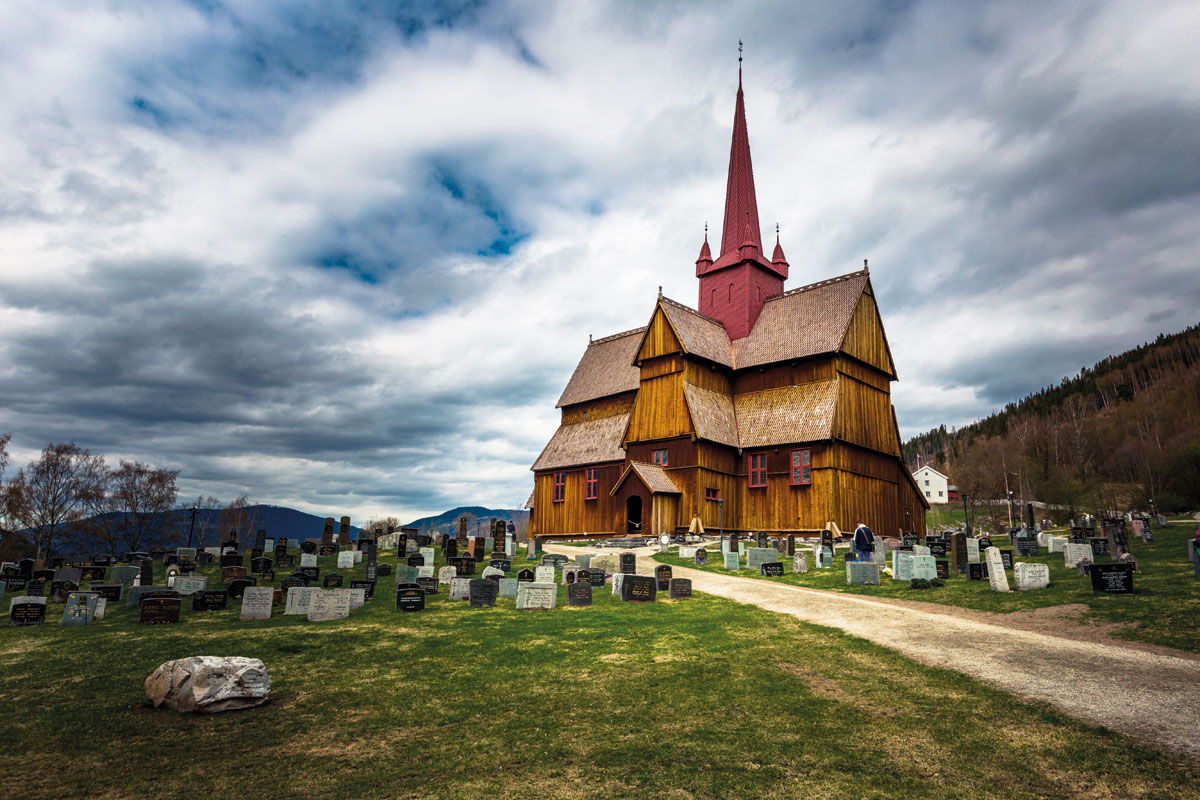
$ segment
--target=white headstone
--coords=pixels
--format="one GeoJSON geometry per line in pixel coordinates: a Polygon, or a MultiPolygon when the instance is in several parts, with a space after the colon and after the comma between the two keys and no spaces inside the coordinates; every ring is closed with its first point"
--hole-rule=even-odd
{"type": "Polygon", "coordinates": [[[999,549],[995,547],[985,548],[984,555],[988,568],[990,586],[994,591],[1003,592],[1011,592],[999,549]]]}
{"type": "Polygon", "coordinates": [[[1049,541],[1049,553],[1063,552],[1065,545],[1069,543],[1069,539],[1067,537],[1057,536],[1052,536],[1049,541]]]}
{"type": "Polygon", "coordinates": [[[929,547],[917,544],[914,544],[912,548],[912,554],[915,556],[928,556],[932,553],[929,547]]]}
{"type": "Polygon", "coordinates": [[[931,555],[914,554],[911,558],[911,579],[917,579],[932,580],[937,577],[936,566],[936,559],[931,555]]]}
{"type": "Polygon", "coordinates": [[[349,594],[349,602],[351,610],[359,608],[365,605],[366,593],[366,588],[352,588],[337,591],[347,591],[349,594]]]}
{"type": "Polygon", "coordinates": [[[249,586],[244,588],[240,617],[243,621],[247,620],[270,619],[272,611],[274,588],[270,586],[249,586]]]}
{"type": "Polygon", "coordinates": [[[353,560],[353,565],[357,565],[362,563],[363,557],[363,552],[359,550],[354,550],[349,552],[351,552],[351,556],[353,560]]]}
{"type": "Polygon", "coordinates": [[[555,568],[551,565],[542,565],[535,567],[535,583],[548,583],[553,584],[555,580],[555,568]]]}
{"type": "Polygon", "coordinates": [[[173,588],[182,595],[189,596],[198,591],[205,591],[207,583],[207,577],[202,575],[181,575],[175,576],[173,588]]]}
{"type": "Polygon", "coordinates": [[[980,563],[980,553],[978,540],[972,537],[968,537],[965,539],[967,554],[967,563],[980,563]]]}
{"type": "Polygon", "coordinates": [[[483,578],[487,578],[493,575],[503,577],[505,574],[503,570],[489,566],[483,569],[481,576],[483,578]]]}
{"type": "Polygon", "coordinates": [[[847,585],[859,585],[872,584],[877,585],[880,583],[879,576],[879,565],[873,562],[846,562],[846,567],[847,585]]]}
{"type": "Polygon", "coordinates": [[[290,587],[287,595],[284,613],[286,615],[307,615],[310,601],[313,593],[320,590],[315,587],[290,587]]]}
{"type": "Polygon", "coordinates": [[[417,577],[431,578],[434,577],[434,566],[430,565],[426,565],[415,568],[417,569],[417,577]]]}
{"type": "Polygon", "coordinates": [[[501,578],[499,582],[499,591],[498,596],[504,598],[510,598],[515,599],[517,595],[518,581],[516,578],[501,578]]]}
{"type": "Polygon", "coordinates": [[[910,552],[897,550],[893,552],[893,562],[892,571],[894,580],[905,581],[909,581],[914,577],[913,572],[913,561],[914,555],[910,552]]]}
{"type": "Polygon", "coordinates": [[[694,559],[695,553],[697,549],[696,547],[687,547],[681,546],[679,549],[678,554],[681,559],[694,559]]]}
{"type": "Polygon", "coordinates": [[[1067,542],[1064,546],[1063,550],[1065,566],[1068,568],[1075,568],[1080,560],[1085,558],[1094,563],[1095,558],[1090,544],[1079,544],[1067,542]]]}
{"type": "Polygon", "coordinates": [[[439,585],[449,585],[454,578],[455,580],[457,573],[456,568],[452,566],[444,566],[438,572],[438,581],[439,585]]]}
{"type": "Polygon", "coordinates": [[[616,573],[613,575],[612,586],[612,590],[611,595],[620,596],[622,586],[625,573],[616,573]]]}
{"type": "Polygon", "coordinates": [[[516,599],[516,610],[549,609],[555,608],[558,588],[552,583],[526,582],[519,584],[516,599]]]}
{"type": "Polygon", "coordinates": [[[1049,587],[1049,568],[1047,564],[1037,563],[1016,562],[1013,566],[1015,587],[1019,591],[1033,590],[1049,587]]]}
{"type": "Polygon", "coordinates": [[[338,552],[337,563],[337,569],[351,569],[354,565],[354,555],[352,551],[346,550],[338,552]]]}
{"type": "Polygon", "coordinates": [[[807,556],[803,553],[796,553],[793,557],[793,569],[794,573],[807,573],[807,556]]]}
{"type": "Polygon", "coordinates": [[[424,564],[427,566],[433,566],[435,562],[434,547],[420,547],[418,550],[419,554],[424,558],[424,564]]]}
{"type": "Polygon", "coordinates": [[[318,590],[312,597],[308,611],[308,621],[326,621],[347,618],[350,611],[350,598],[348,594],[338,590],[318,590]]]}
{"type": "Polygon", "coordinates": [[[461,578],[455,577],[450,581],[449,598],[452,600],[462,600],[464,601],[469,599],[469,590],[470,578],[461,578]]]}
{"type": "Polygon", "coordinates": [[[735,552],[726,552],[723,557],[724,559],[724,568],[727,570],[736,571],[740,569],[740,558],[735,552]]]}
{"type": "Polygon", "coordinates": [[[300,556],[300,568],[317,567],[317,554],[303,553],[300,556]]]}

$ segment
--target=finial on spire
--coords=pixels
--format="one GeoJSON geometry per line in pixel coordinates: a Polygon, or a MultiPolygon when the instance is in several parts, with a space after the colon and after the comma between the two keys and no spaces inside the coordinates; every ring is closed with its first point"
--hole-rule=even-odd
{"type": "Polygon", "coordinates": [[[743,59],[742,55],[743,43],[741,39],[739,39],[738,46],[739,55],[738,59],[739,67],[739,88],[741,87],[742,69],[742,63],[743,59]]]}
{"type": "Polygon", "coordinates": [[[661,300],[662,296],[662,287],[660,284],[658,287],[658,296],[661,300]]]}
{"type": "Polygon", "coordinates": [[[869,274],[869,272],[868,259],[864,258],[863,262],[864,266],[864,272],[869,274]]]}
{"type": "Polygon", "coordinates": [[[590,346],[593,342],[593,336],[590,332],[589,334],[589,344],[590,346]]]}

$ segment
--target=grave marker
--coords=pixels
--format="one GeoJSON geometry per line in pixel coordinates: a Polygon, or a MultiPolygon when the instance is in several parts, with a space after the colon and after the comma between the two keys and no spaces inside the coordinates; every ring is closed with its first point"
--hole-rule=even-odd
{"type": "Polygon", "coordinates": [[[1116,594],[1133,593],[1134,589],[1133,583],[1134,569],[1132,564],[1124,563],[1111,563],[1109,564],[1091,564],[1090,569],[1090,574],[1093,591],[1097,593],[1116,594]]]}
{"type": "Polygon", "coordinates": [[[349,591],[339,590],[317,590],[310,601],[307,619],[311,622],[329,621],[348,618],[350,610],[350,600],[349,591]]]}
{"type": "Polygon", "coordinates": [[[784,570],[782,562],[776,561],[770,561],[759,564],[760,576],[767,577],[780,577],[784,575],[784,570]]]}
{"type": "Polygon", "coordinates": [[[630,573],[625,573],[622,581],[620,595],[622,602],[654,602],[657,590],[657,582],[654,578],[630,573]]]}
{"type": "Polygon", "coordinates": [[[244,621],[253,620],[270,619],[274,597],[274,587],[254,585],[243,588],[240,620],[244,621]]]}
{"type": "Polygon", "coordinates": [[[223,590],[215,591],[206,590],[193,593],[192,598],[192,612],[200,612],[216,610],[224,610],[227,606],[227,592],[223,590]]]}
{"type": "Polygon", "coordinates": [[[448,595],[450,600],[461,601],[469,600],[469,596],[470,578],[459,578],[455,577],[451,582],[448,595]]]}
{"type": "Polygon", "coordinates": [[[17,596],[11,600],[9,610],[10,626],[23,626],[40,625],[44,623],[47,602],[45,597],[23,596],[17,596]]]}
{"type": "Polygon", "coordinates": [[[707,564],[708,552],[705,548],[698,548],[694,556],[694,564],[697,566],[702,566],[707,564]]]}
{"type": "Polygon", "coordinates": [[[518,580],[515,578],[501,578],[499,582],[499,597],[504,598],[515,599],[517,594],[518,580]]]}
{"type": "Polygon", "coordinates": [[[592,587],[589,583],[581,581],[577,581],[567,586],[567,598],[568,606],[583,607],[587,607],[592,605],[592,587]]]}
{"type": "Polygon", "coordinates": [[[803,553],[798,553],[793,556],[793,572],[796,573],[802,574],[807,572],[807,555],[803,553]]]}
{"type": "Polygon", "coordinates": [[[1013,569],[1015,586],[1018,591],[1026,591],[1046,588],[1049,584],[1049,567],[1045,564],[1038,563],[1016,562],[1013,569]]]}
{"type": "Polygon", "coordinates": [[[96,606],[99,595],[93,592],[71,592],[67,596],[63,614],[60,625],[64,627],[80,627],[90,625],[93,621],[96,611],[96,606]]]}
{"type": "Polygon", "coordinates": [[[854,561],[845,563],[847,585],[880,585],[880,570],[879,565],[873,562],[861,562],[854,561]]]}
{"type": "Polygon", "coordinates": [[[396,609],[400,611],[409,612],[423,611],[425,607],[426,592],[422,589],[404,588],[398,588],[396,592],[396,609]]]}
{"type": "Polygon", "coordinates": [[[654,573],[658,591],[668,591],[669,585],[672,575],[672,568],[668,565],[661,565],[655,568],[654,573]]]}
{"type": "Polygon", "coordinates": [[[1008,582],[1007,575],[1004,569],[1002,557],[997,547],[988,547],[984,552],[988,575],[992,590],[1000,592],[1011,592],[1008,582]]]}
{"type": "Polygon", "coordinates": [[[516,610],[555,609],[557,595],[557,587],[553,584],[535,583],[519,583],[516,600],[516,610]]]}
{"type": "Polygon", "coordinates": [[[365,599],[369,600],[373,598],[376,585],[376,580],[352,580],[350,586],[353,589],[363,589],[365,593],[365,599]]]}
{"type": "Polygon", "coordinates": [[[173,592],[157,592],[150,596],[144,596],[140,599],[139,608],[139,624],[175,624],[179,622],[181,607],[181,598],[173,592]]]}

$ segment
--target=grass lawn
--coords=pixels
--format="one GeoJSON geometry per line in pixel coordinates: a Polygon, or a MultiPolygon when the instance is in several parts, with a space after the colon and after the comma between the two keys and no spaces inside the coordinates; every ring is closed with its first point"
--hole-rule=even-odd
{"type": "MultiPolygon", "coordinates": [[[[954,672],[924,667],[879,646],[788,617],[708,596],[644,605],[622,604],[597,588],[594,607],[518,613],[506,598],[494,609],[474,609],[436,594],[424,613],[393,612],[393,578],[384,578],[374,599],[346,620],[313,624],[292,616],[242,624],[235,602],[224,612],[192,613],[188,603],[178,626],[143,627],[123,604],[90,628],[0,628],[0,782],[21,798],[209,797],[468,798],[650,797],[1061,798],[1067,793],[1098,798],[1200,798],[1200,769],[1110,732],[1069,720],[1045,705],[1029,705],[954,672]],[[272,676],[272,701],[259,709],[208,716],[152,710],[145,705],[142,681],[164,660],[200,654],[261,657],[272,676]]],[[[321,560],[322,573],[333,568],[333,558],[321,560]]]]}
{"type": "MultiPolygon", "coordinates": [[[[843,567],[811,570],[813,559],[809,552],[809,573],[793,574],[790,559],[783,557],[785,576],[761,579],[755,572],[743,568],[736,575],[819,589],[945,604],[988,612],[1007,612],[1081,602],[1089,607],[1082,618],[1127,625],[1113,635],[1200,653],[1200,579],[1196,579],[1186,553],[1186,543],[1195,535],[1196,521],[1172,521],[1168,528],[1154,531],[1154,542],[1130,541],[1130,548],[1137,558],[1139,571],[1134,577],[1135,595],[1113,595],[1093,594],[1089,577],[1078,577],[1075,570],[1065,568],[1062,553],[1046,554],[1039,557],[1019,557],[1014,554],[1014,560],[1049,564],[1051,584],[1046,590],[1004,593],[991,591],[988,581],[968,581],[964,576],[952,575],[941,588],[917,589],[883,575],[880,586],[847,586],[843,567]]],[[[654,559],[671,565],[695,567],[691,560],[683,560],[673,553],[655,555],[654,559]]],[[[729,575],[715,552],[706,566],[695,568],[729,575]]],[[[1007,549],[1008,537],[992,537],[993,543],[1007,549]]],[[[1010,587],[1015,587],[1012,572],[1008,573],[1010,587]]],[[[1099,556],[1099,563],[1107,563],[1107,556],[1099,556]]]]}

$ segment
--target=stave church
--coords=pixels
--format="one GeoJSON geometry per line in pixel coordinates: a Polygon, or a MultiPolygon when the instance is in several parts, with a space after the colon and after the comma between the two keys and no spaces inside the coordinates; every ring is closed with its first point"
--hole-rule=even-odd
{"type": "Polygon", "coordinates": [[[831,523],[848,532],[861,519],[878,533],[924,532],[927,504],[905,465],[890,388],[897,375],[867,268],[785,291],[789,267],[778,235],[769,259],[763,249],[739,69],[720,250],[714,257],[706,234],[695,267],[699,293],[695,308],[658,294],[646,326],[590,341],[559,399],[561,423],[533,465],[530,535],[548,538],[562,537],[676,534],[701,523],[705,529],[814,536],[831,523]]]}

